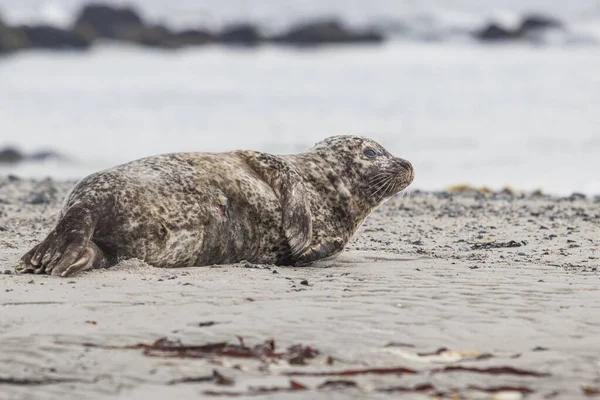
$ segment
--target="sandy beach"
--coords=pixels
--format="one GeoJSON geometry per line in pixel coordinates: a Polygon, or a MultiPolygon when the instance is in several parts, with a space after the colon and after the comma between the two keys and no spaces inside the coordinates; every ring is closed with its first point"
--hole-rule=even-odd
{"type": "Polygon", "coordinates": [[[343,398],[450,398],[455,399],[586,398],[600,393],[600,199],[576,194],[561,198],[539,194],[418,192],[394,198],[373,213],[341,256],[309,267],[293,268],[246,264],[168,270],[157,269],[136,260],[125,261],[111,269],[90,271],[71,278],[12,274],[14,260],[47,234],[63,199],[73,182],[29,180],[0,176],[0,304],[0,399],[84,399],[109,398],[136,399],[248,397],[332,399],[343,398]]]}

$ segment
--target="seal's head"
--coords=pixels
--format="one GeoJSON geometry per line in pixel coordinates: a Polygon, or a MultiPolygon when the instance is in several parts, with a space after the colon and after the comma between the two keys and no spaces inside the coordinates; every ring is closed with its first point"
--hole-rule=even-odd
{"type": "Polygon", "coordinates": [[[316,144],[311,150],[325,160],[352,194],[362,198],[371,205],[376,205],[400,192],[414,180],[414,171],[410,162],[394,156],[379,144],[371,139],[358,136],[343,135],[328,138],[316,144]]]}

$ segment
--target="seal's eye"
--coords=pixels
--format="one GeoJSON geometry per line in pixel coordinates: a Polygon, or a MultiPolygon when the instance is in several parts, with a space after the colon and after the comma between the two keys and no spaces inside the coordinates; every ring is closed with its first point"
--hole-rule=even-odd
{"type": "Polygon", "coordinates": [[[363,151],[363,153],[364,155],[369,158],[374,158],[378,156],[378,153],[374,150],[370,148],[368,148],[363,151]]]}

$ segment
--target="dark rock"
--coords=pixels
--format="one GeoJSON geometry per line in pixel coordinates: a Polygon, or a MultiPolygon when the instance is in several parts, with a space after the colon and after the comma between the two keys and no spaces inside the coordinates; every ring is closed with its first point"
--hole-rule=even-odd
{"type": "Polygon", "coordinates": [[[136,43],[144,46],[166,48],[173,48],[177,47],[175,44],[170,42],[171,33],[168,28],[158,25],[153,26],[143,26],[139,28],[123,31],[121,39],[130,42],[136,43]]]}
{"type": "Polygon", "coordinates": [[[62,29],[46,25],[42,25],[38,26],[22,26],[21,28],[28,40],[32,48],[59,49],[78,49],[82,50],[90,47],[92,43],[92,40],[79,32],[62,29]]]}
{"type": "Polygon", "coordinates": [[[13,52],[19,50],[25,49],[30,47],[30,43],[25,33],[22,29],[6,26],[2,24],[2,21],[0,21],[0,55],[13,52]]]}
{"type": "Polygon", "coordinates": [[[172,32],[167,28],[159,25],[143,27],[137,30],[130,30],[122,39],[128,41],[147,46],[174,49],[189,46],[195,46],[204,45],[215,41],[215,36],[206,31],[200,30],[187,30],[179,32],[172,32]]]}
{"type": "Polygon", "coordinates": [[[558,29],[563,27],[563,24],[559,20],[549,17],[542,15],[530,15],[525,17],[522,21],[520,26],[518,32],[522,34],[525,34],[531,31],[550,29],[558,29]]]}
{"type": "Polygon", "coordinates": [[[25,159],[25,155],[18,150],[10,147],[5,148],[0,150],[0,164],[9,164],[21,162],[25,159]]]}
{"type": "Polygon", "coordinates": [[[507,40],[530,39],[535,38],[536,34],[548,29],[553,29],[562,28],[563,24],[556,19],[541,15],[531,15],[524,17],[520,25],[517,29],[511,29],[503,27],[493,22],[484,27],[480,30],[475,32],[474,35],[477,39],[484,41],[502,41],[507,40]]]}
{"type": "Polygon", "coordinates": [[[219,35],[217,39],[221,42],[226,44],[241,45],[249,46],[258,44],[263,39],[257,27],[250,24],[237,24],[226,27],[219,35]]]}
{"type": "Polygon", "coordinates": [[[375,31],[357,31],[351,30],[345,27],[339,22],[335,20],[322,21],[312,22],[295,26],[287,32],[272,39],[274,42],[286,44],[302,45],[339,44],[346,43],[381,43],[384,39],[382,35],[375,31]]]}
{"type": "Polygon", "coordinates": [[[201,30],[193,30],[191,29],[171,34],[170,40],[175,43],[179,46],[197,46],[212,43],[215,41],[215,36],[211,33],[207,31],[201,30]]]}
{"type": "Polygon", "coordinates": [[[58,191],[53,181],[49,178],[39,182],[33,189],[26,200],[27,203],[36,205],[43,204],[49,204],[53,202],[58,200],[58,191]]]}
{"type": "Polygon", "coordinates": [[[475,33],[474,36],[478,39],[484,41],[497,41],[515,39],[519,37],[518,33],[514,31],[500,26],[495,23],[491,23],[475,33]]]}
{"type": "Polygon", "coordinates": [[[40,151],[33,153],[27,157],[28,160],[33,161],[43,161],[51,159],[64,159],[64,157],[60,154],[56,152],[49,150],[43,150],[45,151],[40,151]]]}
{"type": "Polygon", "coordinates": [[[109,5],[99,4],[87,4],[76,19],[75,26],[78,31],[93,32],[97,37],[113,39],[122,39],[133,32],[138,31],[144,27],[143,20],[134,9],[127,7],[117,7],[109,5]]]}

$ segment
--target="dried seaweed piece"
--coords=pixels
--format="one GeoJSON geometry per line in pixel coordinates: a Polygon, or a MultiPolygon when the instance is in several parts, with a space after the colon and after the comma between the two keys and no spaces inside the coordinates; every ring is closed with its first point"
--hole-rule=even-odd
{"type": "Polygon", "coordinates": [[[497,375],[504,374],[524,376],[543,377],[551,376],[551,374],[525,370],[519,369],[512,367],[505,366],[501,367],[496,367],[480,368],[460,366],[449,366],[439,369],[432,370],[431,373],[448,372],[458,372],[458,371],[497,375]]]}
{"type": "Polygon", "coordinates": [[[331,388],[354,387],[355,387],[359,386],[358,385],[355,381],[349,380],[327,380],[321,384],[316,389],[331,388]]]}
{"type": "Polygon", "coordinates": [[[46,378],[38,379],[24,378],[4,377],[0,377],[0,385],[6,384],[7,385],[30,386],[35,386],[48,385],[62,383],[71,383],[76,382],[90,383],[94,382],[85,380],[70,378],[46,378]]]}
{"type": "Polygon", "coordinates": [[[283,392],[291,392],[305,390],[310,389],[305,385],[299,382],[290,379],[289,387],[250,387],[247,392],[237,392],[215,391],[204,391],[203,394],[209,396],[237,397],[248,396],[254,396],[266,394],[270,393],[283,392]]]}
{"type": "Polygon", "coordinates": [[[401,347],[414,348],[415,346],[411,344],[398,342],[389,342],[383,347],[401,347]]]}
{"type": "Polygon", "coordinates": [[[251,348],[245,346],[243,338],[238,336],[240,344],[236,345],[226,342],[210,343],[202,345],[185,345],[180,341],[173,341],[166,338],[159,339],[152,344],[139,343],[134,345],[113,346],[101,345],[90,343],[73,343],[56,341],[55,344],[78,344],[82,346],[112,350],[119,349],[142,349],[144,355],[151,357],[174,358],[204,358],[217,356],[239,358],[263,359],[265,358],[281,360],[297,365],[306,365],[308,360],[316,358],[320,354],[319,351],[311,347],[298,344],[288,347],[286,351],[276,352],[275,340],[270,339],[251,348]]]}
{"type": "Polygon", "coordinates": [[[332,372],[305,372],[295,371],[284,373],[284,375],[289,376],[352,376],[368,374],[386,375],[389,374],[417,374],[420,372],[404,367],[393,367],[391,368],[374,368],[355,370],[348,370],[332,372]]]}
{"type": "Polygon", "coordinates": [[[435,387],[430,384],[426,383],[424,384],[417,385],[413,387],[407,387],[399,386],[386,388],[382,388],[375,390],[378,392],[390,393],[395,392],[423,392],[434,391],[435,387]]]}
{"type": "Polygon", "coordinates": [[[528,243],[526,241],[522,241],[518,242],[514,240],[510,240],[509,242],[498,242],[480,243],[476,243],[471,246],[472,250],[484,249],[501,248],[511,248],[524,246],[528,243]]]}
{"type": "Polygon", "coordinates": [[[195,325],[195,326],[200,327],[209,327],[214,325],[218,323],[214,321],[206,321],[204,322],[200,322],[196,324],[195,325]]]}
{"type": "Polygon", "coordinates": [[[582,390],[585,395],[591,397],[596,397],[600,396],[600,387],[595,387],[589,386],[585,385],[587,386],[582,387],[582,390]]]}
{"type": "Polygon", "coordinates": [[[534,390],[527,387],[519,386],[521,387],[507,386],[485,387],[473,386],[468,386],[468,389],[471,390],[483,392],[488,393],[494,393],[511,391],[512,392],[519,392],[522,394],[530,394],[535,392],[534,390]]]}
{"type": "Polygon", "coordinates": [[[234,380],[230,378],[224,376],[216,370],[213,371],[212,375],[201,376],[195,377],[187,377],[179,379],[169,381],[168,384],[170,385],[182,383],[194,383],[209,382],[213,382],[218,385],[223,385],[230,386],[234,384],[234,380]]]}

